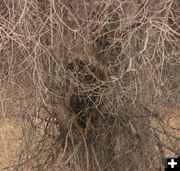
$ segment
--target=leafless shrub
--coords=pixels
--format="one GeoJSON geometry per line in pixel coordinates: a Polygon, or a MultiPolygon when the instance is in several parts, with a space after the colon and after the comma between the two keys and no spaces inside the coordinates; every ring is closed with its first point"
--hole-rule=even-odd
{"type": "Polygon", "coordinates": [[[176,106],[180,102],[178,94],[180,93],[179,84],[180,80],[178,74],[180,72],[179,61],[180,28],[179,11],[180,4],[178,0],[169,1],[165,0],[136,0],[132,1],[120,0],[105,1],[101,0],[76,0],[72,1],[66,0],[34,0],[24,1],[20,0],[17,2],[5,0],[0,3],[0,36],[1,40],[0,47],[1,55],[0,59],[1,97],[3,115],[0,117],[19,118],[22,126],[22,145],[19,153],[12,166],[7,166],[4,170],[73,170],[83,171],[110,170],[159,170],[163,168],[162,162],[167,149],[178,156],[179,150],[177,144],[179,132],[177,128],[172,129],[177,133],[171,132],[172,128],[164,123],[164,118],[168,117],[158,106],[176,106]],[[67,96],[73,92],[70,86],[70,79],[80,92],[92,92],[95,87],[100,86],[97,96],[99,101],[92,104],[98,109],[92,114],[96,118],[88,123],[90,128],[82,135],[72,126],[75,117],[70,108],[67,96]],[[80,82],[76,76],[69,74],[67,67],[70,60],[79,55],[89,58],[96,57],[96,62],[102,65],[109,65],[110,75],[115,78],[88,85],[80,82]],[[103,103],[103,107],[99,110],[98,103],[103,103]],[[101,88],[101,84],[107,85],[105,89],[101,88]]]}

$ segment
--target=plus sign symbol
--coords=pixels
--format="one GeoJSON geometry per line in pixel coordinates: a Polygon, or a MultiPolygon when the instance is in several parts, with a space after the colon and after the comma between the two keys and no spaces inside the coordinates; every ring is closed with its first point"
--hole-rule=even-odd
{"type": "Polygon", "coordinates": [[[166,158],[166,167],[165,171],[180,171],[180,156],[178,157],[172,157],[166,158]]]}

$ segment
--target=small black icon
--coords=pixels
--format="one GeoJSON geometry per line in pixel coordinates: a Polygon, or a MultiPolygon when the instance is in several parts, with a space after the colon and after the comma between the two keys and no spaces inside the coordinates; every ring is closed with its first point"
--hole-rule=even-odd
{"type": "Polygon", "coordinates": [[[165,171],[180,171],[180,156],[178,157],[172,157],[166,158],[166,167],[165,171]]]}

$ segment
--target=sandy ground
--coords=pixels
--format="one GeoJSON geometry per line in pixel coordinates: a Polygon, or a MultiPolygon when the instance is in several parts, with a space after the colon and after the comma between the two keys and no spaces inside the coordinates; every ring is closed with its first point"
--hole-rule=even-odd
{"type": "Polygon", "coordinates": [[[20,132],[20,128],[17,123],[9,119],[1,119],[0,122],[0,170],[5,167],[10,165],[13,163],[17,156],[18,150],[20,146],[21,142],[20,137],[21,133],[20,132]]]}
{"type": "MultiPolygon", "coordinates": [[[[3,168],[8,166],[12,164],[16,159],[19,148],[20,149],[21,144],[20,135],[21,137],[21,132],[20,125],[16,122],[11,119],[6,119],[2,118],[0,121],[0,170],[3,168]]],[[[167,128],[170,134],[176,136],[176,137],[180,137],[180,109],[177,108],[163,107],[161,110],[165,111],[163,112],[167,117],[168,118],[164,120],[164,123],[167,124],[167,128]],[[172,129],[174,128],[178,128],[178,130],[172,129]]],[[[178,145],[178,141],[173,141],[172,139],[170,140],[162,134],[161,135],[161,139],[162,139],[170,146],[177,147],[175,148],[180,148],[180,142],[178,145]]],[[[170,156],[174,154],[168,150],[165,150],[165,152],[166,156],[170,156]]],[[[160,130],[162,130],[160,125],[153,121],[153,125],[159,129],[160,130]]]]}

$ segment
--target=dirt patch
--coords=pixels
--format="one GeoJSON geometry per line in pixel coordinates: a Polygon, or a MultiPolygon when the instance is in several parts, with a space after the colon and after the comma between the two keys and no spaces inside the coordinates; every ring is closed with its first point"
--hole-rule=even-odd
{"type": "Polygon", "coordinates": [[[14,164],[17,158],[18,151],[20,147],[21,143],[20,136],[21,138],[21,130],[17,123],[14,121],[10,119],[1,119],[0,122],[0,170],[5,167],[10,166],[12,165],[10,164],[14,164]]]}

